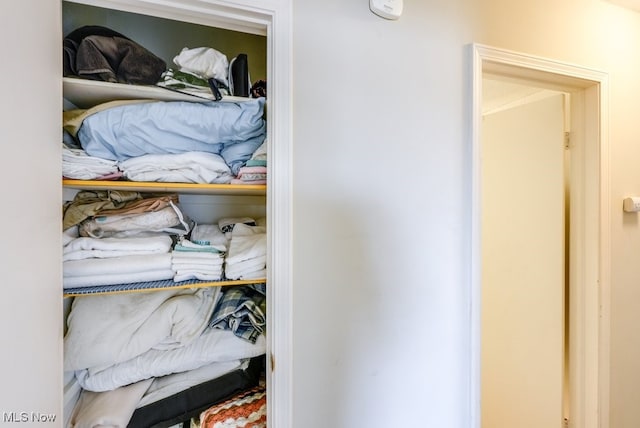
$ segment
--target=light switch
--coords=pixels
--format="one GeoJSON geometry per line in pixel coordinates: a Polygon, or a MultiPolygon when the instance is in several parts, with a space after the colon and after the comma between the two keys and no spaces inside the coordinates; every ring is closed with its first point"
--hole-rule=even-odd
{"type": "Polygon", "coordinates": [[[623,204],[623,208],[625,212],[640,212],[640,197],[629,197],[624,199],[623,204]]]}

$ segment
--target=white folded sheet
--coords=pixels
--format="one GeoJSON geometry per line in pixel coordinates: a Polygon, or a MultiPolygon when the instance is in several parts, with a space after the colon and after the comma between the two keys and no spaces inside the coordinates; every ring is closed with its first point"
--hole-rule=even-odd
{"type": "Polygon", "coordinates": [[[171,250],[173,242],[170,236],[164,233],[160,233],[153,236],[135,236],[124,238],[100,238],[80,237],[73,240],[63,247],[63,261],[78,260],[89,258],[108,258],[124,256],[156,254],[167,253],[171,250]]]}
{"type": "Polygon", "coordinates": [[[198,183],[220,184],[229,183],[233,177],[229,167],[219,154],[193,151],[183,153],[149,154],[130,158],[118,163],[126,178],[132,181],[159,182],[198,183]]]}

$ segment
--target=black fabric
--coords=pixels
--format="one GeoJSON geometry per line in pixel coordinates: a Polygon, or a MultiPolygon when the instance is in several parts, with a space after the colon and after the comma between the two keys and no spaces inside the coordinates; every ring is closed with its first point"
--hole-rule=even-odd
{"type": "Polygon", "coordinates": [[[230,64],[230,78],[232,83],[230,88],[233,96],[248,97],[250,88],[248,68],[248,60],[246,54],[240,54],[232,60],[230,64]]]}
{"type": "Polygon", "coordinates": [[[128,425],[128,428],[165,428],[189,420],[213,405],[228,399],[241,391],[255,387],[258,383],[265,364],[265,355],[252,358],[247,368],[236,370],[217,378],[192,387],[166,398],[157,401],[135,410],[128,425]]]}

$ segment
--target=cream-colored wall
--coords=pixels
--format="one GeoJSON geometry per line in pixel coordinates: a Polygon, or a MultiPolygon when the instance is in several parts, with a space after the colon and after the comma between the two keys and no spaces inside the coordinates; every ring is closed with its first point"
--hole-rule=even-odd
{"type": "Polygon", "coordinates": [[[601,0],[532,1],[492,0],[404,0],[404,14],[397,22],[384,21],[369,12],[366,1],[327,0],[323,2],[294,0],[294,249],[294,355],[294,426],[399,426],[419,419],[425,427],[469,427],[469,327],[470,105],[471,101],[469,44],[475,42],[589,67],[609,73],[610,85],[612,315],[611,427],[635,427],[640,416],[637,400],[640,390],[640,337],[637,333],[640,267],[640,219],[621,210],[622,197],[640,192],[640,170],[634,165],[640,157],[637,100],[640,94],[640,15],[601,0]]]}

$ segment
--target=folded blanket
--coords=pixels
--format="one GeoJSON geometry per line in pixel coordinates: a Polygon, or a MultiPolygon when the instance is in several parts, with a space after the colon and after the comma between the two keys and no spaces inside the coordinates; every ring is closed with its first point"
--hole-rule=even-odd
{"type": "Polygon", "coordinates": [[[83,149],[90,155],[106,159],[122,161],[130,158],[151,154],[173,154],[196,151],[222,155],[234,176],[264,140],[266,135],[266,123],[263,117],[265,100],[261,98],[239,102],[213,102],[195,103],[178,101],[128,104],[103,110],[84,118],[77,135],[83,149]]]}
{"type": "Polygon", "coordinates": [[[215,362],[223,362],[255,357],[264,354],[266,349],[266,342],[264,335],[260,335],[254,344],[237,337],[231,331],[209,328],[199,337],[186,346],[165,350],[152,349],[132,359],[107,367],[81,370],[76,372],[78,380],[84,389],[95,391],[105,391],[145,379],[196,369],[215,362]]]}
{"type": "Polygon", "coordinates": [[[63,263],[63,275],[65,278],[91,275],[128,274],[158,270],[170,269],[171,265],[171,257],[170,253],[164,253],[160,254],[151,254],[101,259],[94,259],[72,260],[63,263]]]}
{"type": "Polygon", "coordinates": [[[88,258],[107,258],[128,256],[135,255],[143,255],[167,253],[171,251],[173,241],[168,234],[161,233],[151,236],[137,236],[125,238],[100,238],[80,237],[73,240],[63,247],[63,261],[87,259],[88,258]]]}
{"type": "Polygon", "coordinates": [[[67,321],[68,329],[64,339],[64,370],[81,370],[90,367],[105,367],[131,359],[152,349],[168,349],[185,346],[200,336],[206,327],[220,293],[217,287],[208,288],[164,290],[145,293],[130,293],[126,294],[85,296],[74,299],[67,321]]]}
{"type": "Polygon", "coordinates": [[[229,167],[221,156],[213,153],[199,152],[188,152],[173,154],[151,154],[130,158],[120,162],[119,166],[126,178],[132,181],[161,182],[197,183],[221,184],[230,182],[232,176],[229,167]]]}
{"type": "Polygon", "coordinates": [[[63,278],[63,289],[67,290],[72,288],[85,287],[91,287],[148,282],[166,280],[172,279],[175,275],[173,269],[158,269],[149,271],[129,273],[90,274],[63,278]]]}
{"type": "Polygon", "coordinates": [[[136,408],[136,405],[152,383],[152,379],[148,379],[143,381],[105,392],[94,392],[83,390],[77,404],[71,417],[69,427],[72,428],[126,428],[136,408]]]}
{"type": "Polygon", "coordinates": [[[267,428],[267,403],[266,384],[262,381],[259,385],[248,390],[240,392],[229,399],[221,403],[212,406],[201,413],[199,419],[200,424],[199,428],[267,428]]]}

